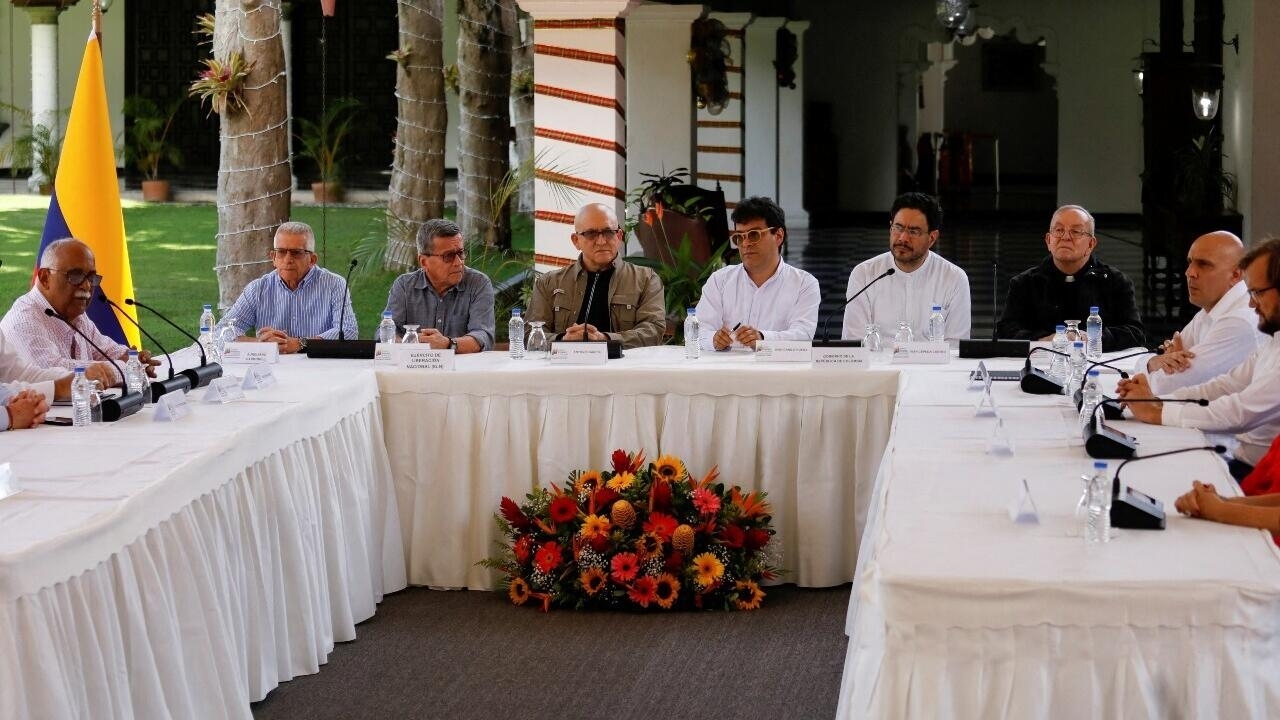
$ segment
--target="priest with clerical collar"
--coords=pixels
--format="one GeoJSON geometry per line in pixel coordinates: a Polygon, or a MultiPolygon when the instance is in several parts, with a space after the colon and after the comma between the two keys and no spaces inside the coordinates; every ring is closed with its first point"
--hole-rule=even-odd
{"type": "Polygon", "coordinates": [[[654,271],[622,260],[620,254],[624,236],[613,210],[604,204],[588,204],[576,214],[571,241],[580,254],[577,261],[566,267],[544,274],[535,283],[528,320],[546,323],[544,327],[549,336],[559,340],[616,341],[629,348],[662,344],[666,323],[663,285],[654,271]]]}

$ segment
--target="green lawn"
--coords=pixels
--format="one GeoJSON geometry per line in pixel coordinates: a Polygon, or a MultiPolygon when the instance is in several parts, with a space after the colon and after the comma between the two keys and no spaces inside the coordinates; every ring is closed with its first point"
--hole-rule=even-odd
{"type": "MultiPolygon", "coordinates": [[[[213,204],[149,204],[125,200],[123,209],[136,297],[194,331],[203,303],[217,303],[218,283],[213,272],[216,246],[217,212],[213,204]]],[[[5,262],[0,271],[0,309],[7,310],[13,300],[29,288],[49,199],[25,195],[0,195],[0,257],[5,262]]],[[[386,236],[383,206],[329,207],[324,218],[327,240],[321,239],[321,208],[308,206],[294,208],[292,218],[311,224],[316,231],[319,263],[343,275],[358,243],[386,236]]],[[[351,285],[362,338],[373,337],[390,286],[397,273],[379,270],[360,273],[351,285]]],[[[176,331],[144,313],[140,319],[146,329],[172,350],[189,342],[176,331]]],[[[532,223],[526,216],[514,216],[515,247],[532,250],[532,223]]]]}

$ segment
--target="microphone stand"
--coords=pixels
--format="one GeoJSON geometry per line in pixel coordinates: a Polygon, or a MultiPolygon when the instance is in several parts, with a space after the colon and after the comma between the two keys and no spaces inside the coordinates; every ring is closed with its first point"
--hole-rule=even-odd
{"type": "Polygon", "coordinates": [[[106,353],[84,333],[66,318],[51,308],[45,308],[46,316],[56,318],[65,324],[111,364],[119,374],[122,383],[123,394],[118,398],[104,398],[101,403],[103,421],[108,422],[113,422],[138,412],[144,404],[144,399],[142,393],[129,393],[124,381],[125,375],[120,365],[106,353]]]}
{"type": "Polygon", "coordinates": [[[835,341],[830,340],[830,324],[833,318],[840,313],[851,303],[883,278],[893,275],[896,271],[895,267],[890,267],[865,285],[848,298],[844,302],[836,311],[828,315],[824,322],[821,340],[813,344],[819,347],[861,347],[861,340],[835,341]]]}
{"type": "Polygon", "coordinates": [[[351,295],[350,278],[359,261],[353,257],[348,268],[345,280],[344,305],[340,313],[338,338],[333,340],[321,339],[309,340],[305,352],[308,359],[374,359],[376,352],[377,340],[345,339],[345,316],[346,304],[352,304],[351,295]]]}
{"type": "Polygon", "coordinates": [[[1120,483],[1120,471],[1130,462],[1196,451],[1212,451],[1219,454],[1225,453],[1227,449],[1224,445],[1215,445],[1180,449],[1156,453],[1139,457],[1129,457],[1120,463],[1113,479],[1113,497],[1110,516],[1112,527],[1128,529],[1161,530],[1165,528],[1165,515],[1162,502],[1152,497],[1120,483]]]}
{"type": "Polygon", "coordinates": [[[99,290],[98,299],[115,309],[127,320],[136,327],[163,353],[167,360],[169,376],[168,380],[149,383],[148,387],[152,396],[151,401],[155,402],[163,395],[173,391],[191,389],[191,380],[185,375],[179,376],[175,381],[175,371],[171,355],[160,342],[138,323],[126,314],[122,308],[107,297],[104,291],[99,290]]]}
{"type": "MultiPolygon", "coordinates": [[[[1086,377],[1089,371],[1099,367],[1106,367],[1117,371],[1122,379],[1130,379],[1128,372],[1112,364],[1117,361],[1148,354],[1162,354],[1164,349],[1158,348],[1154,350],[1144,350],[1115,358],[1106,361],[1100,360],[1094,362],[1086,367],[1085,372],[1086,377]]],[[[1121,419],[1122,415],[1118,408],[1114,409],[1110,405],[1105,412],[1108,419],[1121,419]]],[[[1083,398],[1083,387],[1074,392],[1073,399],[1078,410],[1082,406],[1083,398]]]]}
{"type": "Polygon", "coordinates": [[[1020,380],[1020,387],[1024,393],[1044,395],[1063,394],[1064,388],[1063,384],[1053,379],[1046,373],[1038,368],[1033,367],[1031,363],[1031,356],[1038,352],[1045,352],[1064,357],[1070,360],[1070,354],[1040,346],[1030,350],[1027,354],[1020,380]]]}
{"type": "Polygon", "coordinates": [[[201,362],[199,368],[191,368],[180,372],[188,378],[192,389],[198,388],[207,385],[213,380],[222,376],[223,372],[221,365],[217,363],[209,363],[203,346],[197,338],[155,309],[140,302],[133,298],[125,298],[125,304],[140,307],[149,311],[193,341],[200,353],[201,362]]]}

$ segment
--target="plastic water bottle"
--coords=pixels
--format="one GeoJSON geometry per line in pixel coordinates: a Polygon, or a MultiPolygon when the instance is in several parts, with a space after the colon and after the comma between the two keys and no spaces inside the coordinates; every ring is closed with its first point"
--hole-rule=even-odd
{"type": "Polygon", "coordinates": [[[200,328],[212,328],[216,326],[216,319],[211,304],[204,304],[199,324],[200,328]]]}
{"type": "Polygon", "coordinates": [[[1088,373],[1082,393],[1082,403],[1080,409],[1079,419],[1082,430],[1090,424],[1094,413],[1101,400],[1102,396],[1099,384],[1099,378],[1100,370],[1092,369],[1088,373]]]}
{"type": "Polygon", "coordinates": [[[945,340],[945,318],[940,305],[933,305],[929,319],[926,334],[926,339],[935,342],[945,340]]]}
{"type": "Polygon", "coordinates": [[[522,317],[522,312],[520,308],[513,308],[511,318],[509,322],[509,343],[510,357],[513,359],[522,359],[524,355],[524,321],[522,317]]]}
{"type": "Polygon", "coordinates": [[[687,315],[684,324],[684,335],[685,355],[686,359],[695,360],[700,357],[700,322],[696,314],[696,308],[691,307],[687,309],[687,315]]]}
{"type": "Polygon", "coordinates": [[[92,424],[91,405],[91,392],[92,388],[90,382],[85,376],[85,368],[77,365],[71,385],[71,394],[73,414],[73,427],[88,427],[92,424]]]}
{"type": "Polygon", "coordinates": [[[1112,483],[1108,476],[1107,462],[1097,461],[1094,464],[1094,471],[1089,480],[1087,492],[1088,496],[1085,535],[1086,542],[1091,545],[1108,543],[1110,539],[1110,514],[1112,502],[1112,483]]]}
{"type": "Polygon", "coordinates": [[[1072,344],[1068,381],[1064,387],[1065,394],[1069,396],[1073,396],[1076,390],[1081,387],[1084,377],[1084,369],[1086,364],[1085,353],[1085,342],[1076,340],[1072,344]]]}
{"type": "Polygon", "coordinates": [[[124,370],[126,387],[127,393],[143,392],[147,382],[146,372],[141,363],[138,351],[130,349],[128,353],[128,358],[124,370]]]}
{"type": "Polygon", "coordinates": [[[205,325],[201,325],[200,332],[198,338],[198,342],[203,349],[206,356],[214,356],[215,351],[211,329],[211,326],[205,325]]]}
{"type": "Polygon", "coordinates": [[[384,311],[377,332],[377,342],[385,344],[394,343],[397,336],[396,329],[392,313],[389,311],[384,311]]]}
{"type": "Polygon", "coordinates": [[[1052,355],[1049,373],[1052,379],[1065,384],[1068,368],[1068,358],[1064,356],[1069,353],[1070,344],[1066,334],[1066,327],[1063,323],[1055,327],[1055,334],[1052,340],[1052,350],[1065,355],[1052,355]]]}
{"type": "Polygon", "coordinates": [[[1091,306],[1089,315],[1086,322],[1086,329],[1087,341],[1086,356],[1090,361],[1102,360],[1102,320],[1100,316],[1098,306],[1091,306]]]}

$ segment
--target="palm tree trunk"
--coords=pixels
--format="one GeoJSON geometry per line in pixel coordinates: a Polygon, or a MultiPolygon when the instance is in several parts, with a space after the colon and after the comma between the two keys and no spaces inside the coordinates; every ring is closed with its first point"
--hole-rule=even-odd
{"type": "Polygon", "coordinates": [[[522,213],[532,213],[535,208],[534,181],[534,109],[533,76],[534,69],[532,19],[525,20],[529,23],[528,33],[521,37],[519,21],[523,14],[518,14],[516,27],[513,36],[515,47],[513,54],[512,80],[512,99],[511,103],[515,133],[515,155],[521,178],[518,193],[517,210],[522,213]]]}
{"type": "Polygon", "coordinates": [[[397,127],[388,205],[386,266],[395,270],[413,266],[416,256],[414,236],[422,221],[442,217],[444,201],[444,154],[447,117],[442,69],[443,63],[443,0],[399,0],[400,54],[396,85],[398,104],[397,127]]]}
{"type": "Polygon", "coordinates": [[[460,145],[458,199],[458,221],[466,238],[483,240],[486,245],[508,249],[511,243],[509,202],[494,203],[494,196],[499,193],[509,170],[510,120],[509,106],[511,73],[512,31],[514,27],[514,0],[458,0],[459,29],[458,66],[460,122],[460,145]]]}
{"type": "Polygon", "coordinates": [[[229,307],[239,296],[247,283],[272,269],[267,256],[276,227],[290,217],[291,181],[286,105],[286,83],[281,28],[280,0],[217,0],[213,55],[224,60],[237,51],[252,65],[243,90],[245,110],[227,111],[219,116],[221,144],[217,196],[219,226],[215,270],[219,281],[220,305],[229,307]]]}

